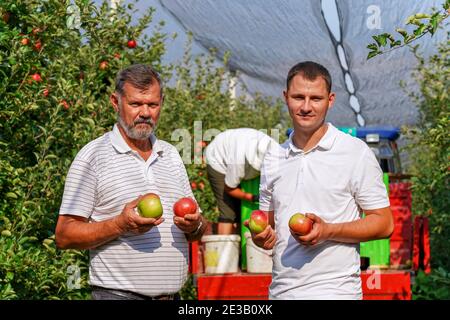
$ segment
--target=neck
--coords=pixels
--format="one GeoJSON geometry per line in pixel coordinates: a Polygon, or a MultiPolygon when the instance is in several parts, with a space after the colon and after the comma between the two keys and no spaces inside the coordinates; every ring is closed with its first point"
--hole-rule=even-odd
{"type": "Polygon", "coordinates": [[[121,134],[124,139],[131,149],[136,151],[140,153],[147,152],[152,150],[152,145],[150,139],[139,140],[133,139],[127,136],[125,132],[125,131],[119,123],[118,127],[121,134]]]}
{"type": "Polygon", "coordinates": [[[320,140],[325,134],[329,126],[324,122],[320,127],[314,130],[309,131],[301,128],[294,128],[294,134],[292,140],[295,146],[300,149],[306,152],[315,147],[320,140]]]}

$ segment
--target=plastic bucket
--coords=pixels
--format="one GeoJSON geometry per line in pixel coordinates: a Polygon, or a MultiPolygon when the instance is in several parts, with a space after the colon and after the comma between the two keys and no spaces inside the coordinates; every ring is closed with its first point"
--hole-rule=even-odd
{"type": "Polygon", "coordinates": [[[267,250],[257,247],[252,240],[250,232],[245,233],[246,240],[247,262],[247,272],[252,273],[271,273],[273,264],[272,257],[272,250],[267,250]]]}
{"type": "Polygon", "coordinates": [[[201,241],[205,244],[204,263],[205,269],[205,273],[212,274],[234,273],[238,272],[240,243],[241,239],[239,235],[208,235],[202,237],[201,241]]]}

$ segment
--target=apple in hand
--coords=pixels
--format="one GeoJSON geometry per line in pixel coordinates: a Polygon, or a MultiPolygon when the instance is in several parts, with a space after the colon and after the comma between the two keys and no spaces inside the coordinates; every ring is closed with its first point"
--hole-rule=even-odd
{"type": "Polygon", "coordinates": [[[265,230],[268,224],[268,215],[264,212],[260,210],[254,210],[251,214],[249,222],[249,227],[252,232],[257,234],[265,230]]]}
{"type": "Polygon", "coordinates": [[[162,216],[163,212],[163,208],[160,199],[158,195],[153,193],[148,193],[150,194],[145,195],[139,202],[137,206],[138,213],[143,217],[148,218],[153,218],[157,219],[162,216]]]}
{"type": "Polygon", "coordinates": [[[197,211],[197,204],[192,198],[186,197],[180,199],[174,204],[173,209],[174,214],[179,217],[183,217],[187,214],[195,214],[197,211]]]}
{"type": "Polygon", "coordinates": [[[311,230],[313,225],[313,221],[312,220],[301,213],[294,213],[296,214],[292,215],[289,221],[289,228],[294,232],[302,236],[308,234],[311,230]]]}

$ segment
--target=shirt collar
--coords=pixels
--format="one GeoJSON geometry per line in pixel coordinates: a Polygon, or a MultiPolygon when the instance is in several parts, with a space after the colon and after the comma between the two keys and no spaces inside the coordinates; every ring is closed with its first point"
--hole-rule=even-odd
{"type": "MultiPolygon", "coordinates": [[[[328,127],[326,132],[324,136],[322,137],[316,146],[312,148],[309,152],[317,148],[320,148],[324,150],[330,150],[332,147],[336,138],[336,133],[337,129],[330,123],[327,123],[328,127]]],[[[286,157],[288,157],[291,152],[294,153],[306,153],[301,149],[297,147],[296,147],[292,140],[294,132],[295,131],[292,131],[288,139],[288,147],[286,150],[286,157]]]]}
{"type": "MultiPolygon", "coordinates": [[[[118,123],[116,123],[113,128],[112,133],[110,136],[111,138],[111,142],[114,148],[120,153],[126,153],[131,151],[132,150],[123,137],[121,133],[117,124],[118,123]]],[[[163,150],[161,146],[161,144],[154,134],[152,133],[149,139],[152,145],[152,151],[158,154],[158,155],[162,155],[163,150]]]]}

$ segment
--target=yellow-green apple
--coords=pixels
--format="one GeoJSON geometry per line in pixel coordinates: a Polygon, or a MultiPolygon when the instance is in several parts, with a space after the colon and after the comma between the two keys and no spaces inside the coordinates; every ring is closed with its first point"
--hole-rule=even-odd
{"type": "Polygon", "coordinates": [[[268,224],[268,215],[264,212],[260,210],[253,210],[251,214],[249,222],[249,227],[252,232],[257,234],[265,230],[268,224]]]}
{"type": "Polygon", "coordinates": [[[163,208],[161,203],[160,198],[157,194],[152,193],[148,193],[150,194],[145,195],[139,202],[137,206],[138,213],[143,217],[149,218],[153,218],[157,219],[162,216],[163,212],[163,208]]]}

